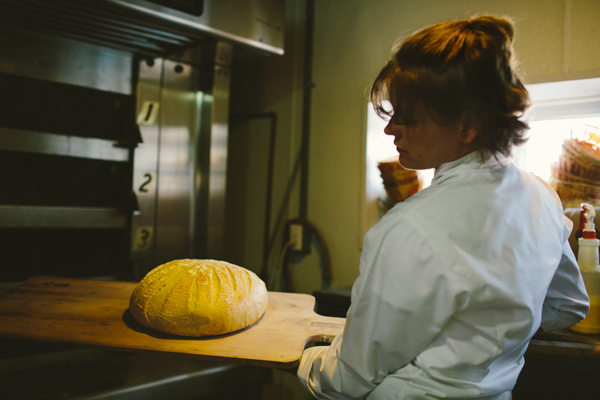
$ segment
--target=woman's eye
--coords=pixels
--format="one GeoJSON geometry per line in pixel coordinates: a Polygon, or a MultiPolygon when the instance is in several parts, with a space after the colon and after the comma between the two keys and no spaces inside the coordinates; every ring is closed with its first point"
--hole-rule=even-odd
{"type": "Polygon", "coordinates": [[[414,119],[403,119],[399,117],[392,117],[392,122],[397,125],[401,125],[409,127],[413,126],[417,124],[417,121],[414,119]]]}
{"type": "Polygon", "coordinates": [[[404,121],[399,117],[395,116],[392,116],[391,119],[394,124],[399,125],[404,125],[404,121]]]}

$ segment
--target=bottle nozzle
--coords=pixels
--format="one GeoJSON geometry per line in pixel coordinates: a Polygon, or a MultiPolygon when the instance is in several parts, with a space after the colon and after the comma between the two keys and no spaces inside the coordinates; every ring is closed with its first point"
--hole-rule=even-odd
{"type": "Polygon", "coordinates": [[[595,211],[593,206],[587,203],[581,203],[580,225],[584,225],[583,233],[581,238],[588,239],[595,239],[596,237],[595,224],[594,226],[595,211]]]}

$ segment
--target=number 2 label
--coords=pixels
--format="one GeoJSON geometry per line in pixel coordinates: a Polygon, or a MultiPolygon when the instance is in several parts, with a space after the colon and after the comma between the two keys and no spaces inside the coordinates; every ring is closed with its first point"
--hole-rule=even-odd
{"type": "Polygon", "coordinates": [[[138,188],[138,192],[143,193],[148,193],[154,183],[154,174],[149,172],[146,172],[142,177],[140,184],[138,188]]]}

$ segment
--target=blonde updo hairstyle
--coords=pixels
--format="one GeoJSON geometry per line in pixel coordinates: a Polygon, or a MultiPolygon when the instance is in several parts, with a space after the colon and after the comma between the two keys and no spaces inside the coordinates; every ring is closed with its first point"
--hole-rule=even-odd
{"type": "Polygon", "coordinates": [[[529,95],[515,71],[513,52],[514,29],[508,19],[489,16],[482,16],[471,19],[439,23],[418,31],[399,43],[391,59],[376,78],[371,90],[371,98],[376,112],[383,117],[393,117],[395,123],[401,124],[411,120],[417,106],[422,106],[436,122],[448,125],[467,115],[477,123],[478,133],[474,143],[481,156],[500,153],[509,156],[512,146],[526,142],[525,132],[530,127],[521,119],[529,103],[529,95]],[[384,100],[391,100],[396,109],[389,110],[383,105],[384,100]]]}

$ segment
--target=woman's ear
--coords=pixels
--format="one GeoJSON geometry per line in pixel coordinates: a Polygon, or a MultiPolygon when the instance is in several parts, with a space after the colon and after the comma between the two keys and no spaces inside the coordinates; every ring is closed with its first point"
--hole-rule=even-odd
{"type": "Polygon", "coordinates": [[[462,136],[461,141],[466,144],[469,144],[473,142],[477,136],[479,132],[479,122],[473,113],[467,112],[461,118],[461,126],[462,136]]]}

